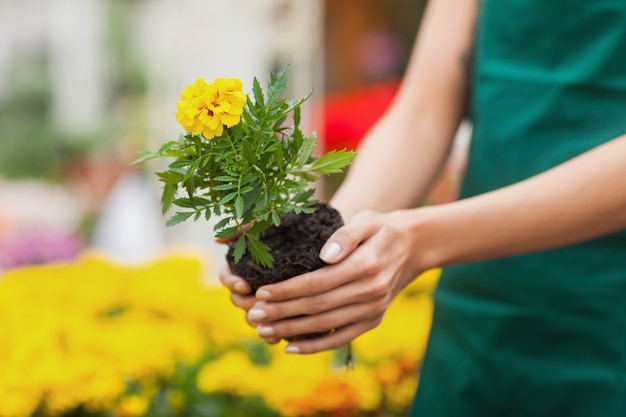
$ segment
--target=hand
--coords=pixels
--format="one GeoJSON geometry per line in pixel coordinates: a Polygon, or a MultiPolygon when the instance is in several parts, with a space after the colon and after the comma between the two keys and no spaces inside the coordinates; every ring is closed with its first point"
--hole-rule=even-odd
{"type": "MultiPolygon", "coordinates": [[[[244,279],[232,273],[228,265],[225,265],[219,274],[219,279],[224,286],[230,290],[230,298],[232,303],[246,312],[246,321],[253,327],[257,327],[247,318],[247,313],[254,305],[263,303],[262,301],[258,301],[256,297],[250,294],[251,288],[248,282],[244,279]]],[[[241,234],[239,230],[236,235],[230,238],[216,238],[215,241],[222,244],[228,244],[236,240],[241,234]]],[[[273,344],[278,343],[280,339],[265,338],[266,342],[273,344]]],[[[248,229],[250,225],[244,225],[242,229],[248,229]]]]}
{"type": "Polygon", "coordinates": [[[361,334],[377,326],[381,321],[385,312],[398,292],[423,271],[418,262],[415,230],[408,227],[414,224],[416,210],[379,214],[369,211],[358,214],[330,237],[321,252],[321,256],[329,265],[315,271],[278,283],[261,287],[256,294],[256,299],[264,303],[254,302],[234,296],[233,302],[248,311],[247,319],[252,325],[256,325],[259,336],[272,343],[281,339],[309,333],[331,332],[326,336],[311,340],[300,340],[289,343],[284,350],[290,353],[313,353],[343,346],[361,334]]]}
{"type": "MultiPolygon", "coordinates": [[[[233,274],[228,265],[225,265],[219,274],[219,279],[224,286],[230,290],[230,298],[232,303],[246,312],[246,320],[251,327],[256,327],[256,325],[248,319],[248,311],[255,306],[261,306],[264,302],[257,299],[254,295],[250,294],[251,288],[249,284],[242,278],[233,274]]],[[[274,344],[279,342],[281,340],[279,339],[268,337],[265,339],[267,343],[274,344]]]]}
{"type": "MultiPolygon", "coordinates": [[[[232,273],[227,263],[220,272],[219,275],[219,279],[224,286],[230,290],[230,298],[232,303],[246,312],[258,301],[254,295],[250,295],[251,287],[246,280],[232,273]]],[[[244,225],[235,235],[229,238],[215,238],[216,243],[225,244],[229,244],[237,240],[242,234],[241,230],[249,229],[249,225],[244,225]]],[[[246,319],[251,326],[255,327],[251,322],[246,319]]]]}

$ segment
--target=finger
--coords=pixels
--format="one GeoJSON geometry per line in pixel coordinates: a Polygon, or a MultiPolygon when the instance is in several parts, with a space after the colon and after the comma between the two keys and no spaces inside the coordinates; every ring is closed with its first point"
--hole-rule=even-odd
{"type": "Polygon", "coordinates": [[[256,326],[257,334],[258,336],[263,339],[266,343],[271,344],[275,344],[279,343],[282,339],[279,337],[274,336],[271,334],[267,334],[264,330],[264,326],[258,326],[257,328],[256,326]]]}
{"type": "Polygon", "coordinates": [[[259,301],[257,300],[255,304],[253,304],[247,313],[246,317],[248,322],[256,326],[266,321],[267,317],[266,306],[268,305],[263,301],[259,301]]]}
{"type": "MultiPolygon", "coordinates": [[[[240,308],[248,312],[258,301],[254,296],[250,295],[242,295],[235,293],[230,293],[230,300],[235,306],[240,308]]],[[[251,322],[248,320],[249,324],[251,322]]]]}
{"type": "Polygon", "coordinates": [[[243,295],[247,295],[251,293],[251,288],[249,284],[242,278],[232,273],[228,265],[225,265],[222,269],[219,274],[219,278],[220,282],[232,292],[243,295]]]}
{"type": "Polygon", "coordinates": [[[300,302],[302,298],[309,298],[321,295],[326,297],[329,292],[353,281],[363,281],[379,273],[382,262],[380,257],[367,247],[370,242],[375,243],[371,240],[361,246],[342,262],[332,265],[328,265],[314,271],[274,284],[262,286],[255,294],[258,299],[273,302],[291,300],[300,302]]]}
{"type": "MultiPolygon", "coordinates": [[[[284,301],[257,303],[250,312],[253,322],[259,324],[265,322],[272,322],[298,316],[319,314],[334,310],[340,307],[353,304],[361,304],[388,303],[392,296],[388,288],[387,281],[383,275],[374,275],[368,276],[364,273],[360,275],[358,280],[350,281],[345,284],[331,290],[314,295],[290,299],[284,301]]],[[[346,264],[345,270],[349,271],[355,269],[346,264]]]]}
{"type": "Polygon", "coordinates": [[[381,227],[381,222],[378,216],[374,212],[368,211],[364,211],[354,216],[349,223],[335,231],[327,241],[320,251],[320,257],[325,263],[332,264],[339,262],[344,259],[364,241],[377,232],[381,227]]]}
{"type": "Polygon", "coordinates": [[[286,300],[309,296],[324,293],[345,283],[345,274],[336,274],[337,265],[323,267],[317,270],[304,274],[273,284],[263,286],[258,289],[255,295],[259,300],[268,301],[277,301],[286,300]]]}
{"type": "Polygon", "coordinates": [[[281,340],[282,339],[270,338],[263,338],[266,343],[271,345],[278,344],[281,340]]]}
{"type": "Polygon", "coordinates": [[[356,323],[337,330],[333,333],[316,339],[300,340],[295,342],[291,342],[286,345],[284,349],[285,353],[300,354],[311,354],[323,351],[337,349],[349,343],[362,334],[376,327],[380,323],[374,320],[369,320],[356,323]]]}
{"type": "Polygon", "coordinates": [[[354,304],[342,307],[335,310],[320,314],[307,316],[298,316],[274,322],[266,322],[257,326],[257,333],[262,337],[285,338],[289,338],[306,334],[324,333],[348,326],[361,321],[365,321],[379,323],[388,305],[381,300],[373,303],[354,304]]]}

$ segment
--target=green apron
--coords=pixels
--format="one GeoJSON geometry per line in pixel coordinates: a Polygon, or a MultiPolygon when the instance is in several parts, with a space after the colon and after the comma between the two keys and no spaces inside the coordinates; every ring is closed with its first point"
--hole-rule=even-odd
{"type": "MultiPolygon", "coordinates": [[[[435,311],[430,338],[411,415],[423,417],[493,416],[606,417],[626,417],[626,230],[593,241],[549,251],[445,268],[435,295],[435,311]]],[[[523,180],[614,138],[626,133],[626,0],[483,0],[479,9],[475,43],[471,111],[474,130],[461,197],[477,195],[523,180]]]]}

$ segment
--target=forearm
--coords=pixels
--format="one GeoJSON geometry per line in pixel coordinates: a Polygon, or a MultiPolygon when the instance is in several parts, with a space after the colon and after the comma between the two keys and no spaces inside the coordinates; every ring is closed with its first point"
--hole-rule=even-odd
{"type": "Polygon", "coordinates": [[[435,0],[428,3],[425,14],[406,73],[396,98],[384,116],[366,136],[346,179],[331,201],[347,219],[357,212],[366,209],[382,212],[414,206],[425,195],[444,163],[465,108],[468,79],[468,57],[471,52],[476,5],[473,1],[459,2],[452,0],[435,0]]]}
{"type": "Polygon", "coordinates": [[[505,188],[442,206],[425,208],[419,221],[410,224],[414,233],[419,233],[419,241],[416,250],[420,250],[426,267],[444,266],[457,263],[488,259],[554,248],[576,243],[626,228],[626,188],[623,181],[626,176],[626,134],[541,174],[505,188]]]}
{"type": "Polygon", "coordinates": [[[418,123],[412,128],[408,128],[401,122],[396,122],[395,118],[389,117],[381,121],[374,129],[358,151],[358,155],[341,187],[334,195],[331,204],[339,210],[346,219],[361,210],[369,209],[381,212],[404,208],[414,207],[425,195],[445,161],[450,147],[451,135],[426,128],[418,123]]]}

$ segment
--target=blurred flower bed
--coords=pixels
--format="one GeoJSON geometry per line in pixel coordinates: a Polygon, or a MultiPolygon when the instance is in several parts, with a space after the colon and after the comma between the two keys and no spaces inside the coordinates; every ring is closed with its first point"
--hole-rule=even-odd
{"type": "Polygon", "coordinates": [[[288,355],[282,352],[283,344],[267,346],[246,323],[241,311],[231,305],[227,291],[205,276],[206,266],[199,257],[173,253],[139,266],[121,265],[97,254],[85,253],[76,260],[12,269],[0,278],[0,417],[49,416],[100,416],[104,417],[165,416],[211,417],[222,416],[317,416],[400,416],[409,405],[417,382],[417,370],[424,351],[432,313],[431,292],[438,278],[438,271],[429,271],[404,290],[390,308],[382,325],[353,342],[354,367],[347,369],[344,363],[345,350],[304,356],[288,355]]]}

